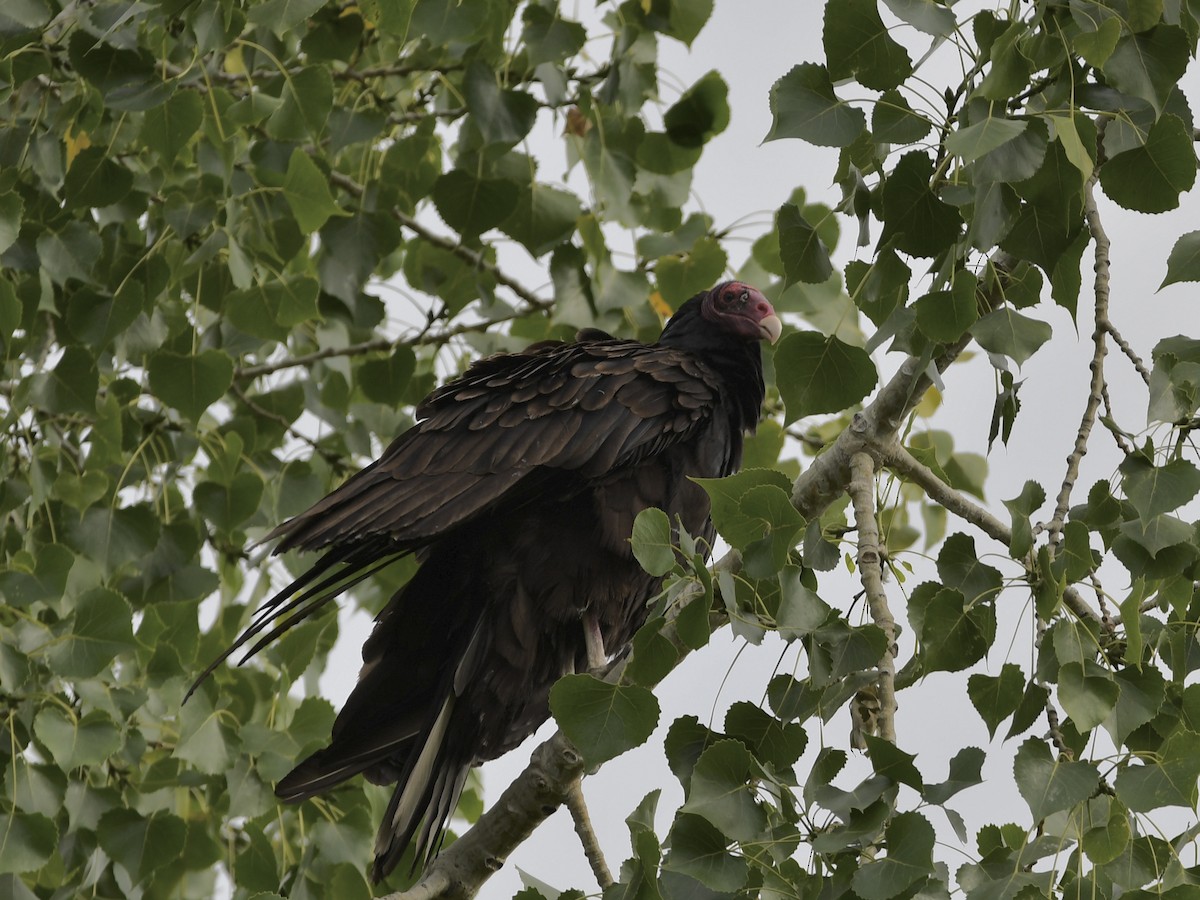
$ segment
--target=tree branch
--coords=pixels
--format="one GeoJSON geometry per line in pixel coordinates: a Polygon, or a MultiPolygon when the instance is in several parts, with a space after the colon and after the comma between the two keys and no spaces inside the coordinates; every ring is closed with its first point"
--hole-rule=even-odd
{"type": "Polygon", "coordinates": [[[308,366],[317,361],[337,357],[351,357],[383,352],[392,352],[402,346],[435,345],[444,343],[459,335],[485,330],[495,324],[513,320],[528,314],[531,310],[522,308],[503,315],[476,322],[462,323],[435,331],[423,330],[413,335],[393,339],[378,338],[344,347],[328,347],[302,355],[292,356],[274,362],[235,368],[234,375],[235,380],[250,379],[295,367],[308,366]]]}
{"type": "Polygon", "coordinates": [[[962,493],[949,486],[930,469],[915,457],[895,439],[885,450],[882,462],[902,475],[904,479],[921,487],[929,498],[956,516],[977,527],[990,537],[1008,546],[1012,539],[1011,528],[986,509],[974,503],[962,493]]]}
{"type": "Polygon", "coordinates": [[[1069,509],[1072,490],[1078,478],[1081,462],[1087,451],[1087,446],[1101,402],[1105,384],[1104,371],[1104,359],[1107,354],[1106,331],[1103,322],[1107,319],[1110,285],[1110,241],[1100,218],[1094,190],[1098,175],[1093,174],[1085,186],[1084,210],[1089,229],[1095,242],[1094,283],[1095,303],[1094,352],[1090,367],[1092,375],[1087,400],[1073,448],[1067,459],[1067,470],[1057,498],[1054,514],[1048,525],[1050,548],[1052,555],[1061,539],[1061,533],[1069,509]]]}
{"type": "Polygon", "coordinates": [[[607,865],[597,836],[591,822],[590,816],[582,790],[582,778],[577,778],[568,789],[566,803],[586,857],[601,889],[605,890],[614,883],[612,875],[607,865]]]}
{"type": "Polygon", "coordinates": [[[883,585],[882,555],[874,501],[874,460],[866,452],[857,452],[851,459],[851,477],[848,488],[853,504],[858,537],[858,567],[872,618],[886,635],[887,647],[879,663],[877,686],[879,708],[876,721],[878,736],[895,744],[895,650],[896,628],[883,585]]]}

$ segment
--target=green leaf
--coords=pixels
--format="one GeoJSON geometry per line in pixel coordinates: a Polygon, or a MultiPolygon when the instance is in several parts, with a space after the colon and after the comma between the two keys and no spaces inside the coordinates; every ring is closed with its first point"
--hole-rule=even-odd
{"type": "Polygon", "coordinates": [[[1022,135],[1030,123],[1026,120],[1017,120],[994,116],[989,113],[983,120],[952,132],[946,137],[945,144],[946,149],[960,157],[964,163],[969,163],[1022,135]]]}
{"type": "Polygon", "coordinates": [[[995,608],[989,603],[966,604],[960,591],[943,587],[929,601],[924,610],[920,634],[926,671],[960,671],[984,657],[995,639],[996,627],[995,608]]]}
{"type": "Polygon", "coordinates": [[[846,343],[837,338],[812,331],[797,331],[784,338],[777,347],[774,358],[777,384],[785,405],[785,425],[805,416],[840,411],[863,400],[876,385],[878,378],[874,364],[866,350],[846,343]]]}
{"type": "Polygon", "coordinates": [[[558,244],[569,239],[582,212],[581,202],[573,193],[534,182],[519,191],[515,207],[510,215],[499,224],[500,229],[526,248],[535,257],[541,256],[558,244]]]}
{"type": "Polygon", "coordinates": [[[110,756],[121,746],[121,731],[106,712],[99,710],[93,710],[80,718],[58,706],[46,706],[37,714],[33,729],[39,740],[44,744],[59,767],[65,771],[70,771],[78,768],[98,765],[110,756]]]}
{"type": "Polygon", "coordinates": [[[669,767],[687,791],[696,762],[703,751],[720,737],[699,722],[695,716],[681,716],[672,723],[664,740],[664,749],[669,767]]]}
{"type": "Polygon", "coordinates": [[[1032,356],[1052,335],[1051,326],[1044,322],[1023,315],[1008,307],[1004,307],[984,316],[970,328],[970,332],[985,350],[1010,357],[1020,366],[1032,356]]]}
{"type": "Polygon", "coordinates": [[[229,389],[233,378],[233,362],[227,354],[218,350],[206,350],[197,355],[186,356],[168,351],[161,351],[151,356],[148,367],[149,385],[154,394],[165,403],[177,409],[185,416],[194,421],[199,419],[206,409],[229,389]]]}
{"type": "Polygon", "coordinates": [[[1021,701],[1026,683],[1025,677],[1020,667],[1010,663],[1004,663],[999,676],[992,676],[980,673],[971,675],[968,680],[968,695],[973,705],[988,728],[989,736],[994,737],[997,728],[1002,721],[1016,711],[1021,701]]]}
{"type": "Polygon", "coordinates": [[[143,881],[150,873],[178,859],[184,848],[187,829],[183,819],[163,811],[157,811],[146,817],[133,809],[115,808],[104,813],[100,818],[96,831],[99,845],[111,859],[127,870],[135,883],[143,881]]]}
{"type": "Polygon", "coordinates": [[[91,678],[135,648],[132,627],[132,611],[125,599],[108,588],[93,588],[80,596],[76,602],[69,629],[63,636],[48,648],[47,659],[51,667],[58,675],[68,678],[91,678]]]}
{"type": "Polygon", "coordinates": [[[1049,696],[1049,691],[1043,686],[1031,681],[1027,685],[1023,696],[1011,723],[1006,739],[1019,735],[1029,728],[1040,716],[1045,710],[1046,702],[1049,696]]]}
{"type": "Polygon", "coordinates": [[[1102,67],[1104,75],[1112,85],[1122,92],[1148,101],[1158,115],[1162,113],[1168,97],[1177,85],[1186,70],[1189,59],[1189,40],[1181,28],[1171,25],[1161,25],[1151,30],[1123,36],[1112,53],[1102,67]]]}
{"type": "Polygon", "coordinates": [[[1016,756],[1014,770],[1018,790],[1029,806],[1035,822],[1040,822],[1053,813],[1071,809],[1091,796],[1099,782],[1099,775],[1095,767],[1089,763],[1068,761],[1061,758],[1055,759],[1044,741],[1030,737],[1022,744],[1016,756]]]}
{"type": "Polygon", "coordinates": [[[913,71],[912,62],[906,50],[891,38],[879,15],[877,0],[842,0],[835,6],[827,6],[824,19],[823,42],[826,58],[829,62],[829,78],[836,82],[853,76],[865,87],[882,91],[895,88],[904,82],[913,71]]]}
{"type": "Polygon", "coordinates": [[[325,66],[313,65],[286,74],[283,79],[279,105],[271,114],[264,125],[269,136],[277,141],[313,142],[323,134],[333,105],[333,85],[331,73],[325,66]]]}
{"type": "Polygon", "coordinates": [[[87,349],[81,346],[70,346],[65,349],[62,356],[51,372],[35,375],[30,396],[35,404],[45,410],[55,413],[80,412],[92,416],[96,411],[96,397],[99,386],[99,377],[95,361],[87,349]]]}
{"type": "Polygon", "coordinates": [[[63,187],[63,191],[68,209],[104,207],[123,199],[133,186],[133,175],[128,169],[110,158],[107,148],[92,146],[80,151],[67,172],[63,187]]]}
{"type": "Polygon", "coordinates": [[[767,825],[766,814],[756,800],[750,784],[753,760],[745,745],[736,740],[720,740],[702,752],[692,772],[687,799],[680,811],[703,817],[726,836],[736,841],[747,842],[759,839],[767,825]]]}
{"type": "Polygon", "coordinates": [[[1200,735],[1191,732],[1177,731],[1163,743],[1157,758],[1143,759],[1144,765],[1123,767],[1118,771],[1115,783],[1117,797],[1133,811],[1146,813],[1166,806],[1178,806],[1194,811],[1197,801],[1197,780],[1200,775],[1200,735]]]}
{"type": "Polygon", "coordinates": [[[31,872],[41,868],[51,857],[58,843],[58,833],[53,821],[44,815],[13,810],[9,812],[0,812],[0,874],[31,872]]]}
{"type": "MultiPolygon", "coordinates": [[[[340,299],[351,308],[356,307],[362,290],[382,258],[391,253],[399,246],[401,239],[400,227],[390,216],[374,213],[360,213],[344,218],[331,218],[320,231],[321,251],[318,261],[320,289],[340,299]]],[[[384,163],[385,173],[382,177],[394,183],[387,173],[387,160],[397,145],[393,145],[384,163]]]]}
{"type": "Polygon", "coordinates": [[[226,710],[214,710],[206,690],[197,690],[179,710],[179,737],[172,756],[188,763],[201,772],[212,775],[224,773],[234,765],[237,748],[237,740],[232,730],[221,719],[231,719],[231,714],[226,710]]]}
{"type": "MultiPolygon", "coordinates": [[[[829,621],[832,610],[816,593],[801,583],[801,570],[793,566],[782,568],[779,575],[781,597],[776,617],[776,627],[781,636],[788,640],[806,636],[815,632],[829,621]]],[[[806,565],[811,565],[806,552],[806,565]]]]}
{"type": "Polygon", "coordinates": [[[149,148],[154,151],[168,167],[172,166],[179,153],[187,146],[202,124],[204,115],[204,102],[199,91],[180,90],[174,93],[165,104],[146,110],[139,139],[149,148]]]}
{"type": "Polygon", "coordinates": [[[871,128],[873,137],[876,141],[900,144],[911,144],[921,140],[933,127],[932,122],[924,116],[915,112],[901,93],[896,90],[890,90],[883,93],[872,106],[871,128]]]}
{"type": "Polygon", "coordinates": [[[885,4],[896,17],[923,32],[934,37],[946,37],[953,33],[957,24],[956,16],[952,11],[931,0],[884,0],[885,4]]]}
{"type": "Polygon", "coordinates": [[[324,0],[264,0],[264,2],[250,7],[247,14],[248,23],[257,26],[267,26],[276,36],[281,38],[315,13],[324,5],[324,0]]]}
{"type": "Polygon", "coordinates": [[[691,877],[712,890],[724,893],[737,891],[745,885],[750,870],[744,857],[732,855],[728,850],[729,838],[703,817],[680,812],[672,825],[669,838],[670,849],[663,863],[664,872],[678,872],[691,877]]]}
{"type": "Polygon", "coordinates": [[[1158,467],[1141,455],[1131,455],[1120,466],[1125,494],[1143,520],[1149,520],[1163,513],[1171,512],[1190,502],[1200,490],[1200,470],[1186,459],[1177,459],[1158,467]]]}
{"type": "Polygon", "coordinates": [[[663,576],[673,569],[676,561],[672,538],[670,522],[665,512],[653,507],[640,511],[635,518],[631,540],[633,554],[644,570],[655,577],[663,576]]]}
{"type": "Polygon", "coordinates": [[[688,148],[701,146],[725,130],[729,123],[730,113],[727,97],[728,87],[718,72],[710,71],[684,92],[679,99],[665,112],[663,122],[667,135],[675,143],[688,148]]]}
{"type": "Polygon", "coordinates": [[[111,341],[126,330],[143,310],[143,298],[140,284],[130,282],[114,296],[106,296],[88,289],[79,290],[69,297],[66,318],[68,326],[75,337],[92,347],[108,347],[111,341]]]}
{"type": "Polygon", "coordinates": [[[794,67],[773,85],[770,92],[770,107],[772,114],[772,125],[764,141],[786,138],[799,138],[818,146],[844,147],[850,145],[866,128],[866,119],[862,111],[848,105],[836,97],[829,74],[825,67],[805,62],[794,67]]]}
{"type": "Polygon", "coordinates": [[[930,339],[942,343],[954,342],[971,327],[977,319],[976,280],[969,272],[956,273],[952,290],[931,292],[921,297],[913,304],[918,328],[930,339]]]}
{"type": "Polygon", "coordinates": [[[968,746],[960,749],[950,761],[948,779],[941,783],[925,785],[921,795],[927,802],[939,805],[943,804],[960,792],[983,782],[982,767],[986,759],[986,752],[980,748],[968,746]]]}
{"type": "Polygon", "coordinates": [[[1175,115],[1163,115],[1151,128],[1144,145],[1118,154],[1107,160],[1100,171],[1101,186],[1110,198],[1125,208],[1148,213],[1164,212],[1178,207],[1180,194],[1190,190],[1195,181],[1197,162],[1190,129],[1175,115]]]}
{"type": "Polygon", "coordinates": [[[1119,18],[1114,16],[1103,21],[1096,30],[1079,32],[1072,39],[1072,47],[1090,66],[1102,68],[1111,56],[1123,31],[1119,18]]]}
{"type": "Polygon", "coordinates": [[[1151,374],[1148,421],[1174,422],[1188,419],[1200,406],[1200,341],[1179,335],[1161,340],[1152,351],[1153,366],[1151,374]]]}
{"type": "Polygon", "coordinates": [[[915,764],[916,755],[907,753],[899,749],[894,743],[873,735],[864,735],[867,754],[877,775],[883,776],[898,784],[904,784],[919,792],[924,788],[923,778],[915,764]]]}
{"type": "Polygon", "coordinates": [[[685,255],[660,256],[655,268],[655,274],[662,297],[671,307],[676,308],[685,301],[718,281],[727,266],[728,258],[716,238],[706,236],[698,239],[685,255]]]}
{"type": "Polygon", "coordinates": [[[1085,733],[1104,721],[1115,707],[1121,690],[1110,674],[1098,667],[1072,662],[1060,666],[1058,678],[1058,695],[1063,707],[1080,733],[1085,733]]]}
{"type": "Polygon", "coordinates": [[[374,402],[392,406],[399,406],[415,371],[416,358],[412,348],[405,346],[398,346],[388,358],[367,360],[359,367],[357,382],[368,399],[374,402]]]}
{"type": "Polygon", "coordinates": [[[781,768],[793,766],[803,753],[807,744],[807,736],[802,726],[797,723],[784,723],[753,703],[740,701],[731,705],[725,717],[725,731],[729,736],[743,741],[752,751],[758,760],[781,768]]]}
{"type": "Polygon", "coordinates": [[[236,475],[229,486],[207,481],[198,482],[193,491],[193,499],[196,509],[221,532],[230,533],[257,512],[264,488],[263,480],[253,472],[244,470],[236,475]]]}
{"type": "Polygon", "coordinates": [[[1200,231],[1192,231],[1179,237],[1171,250],[1167,264],[1167,273],[1159,287],[1159,291],[1167,285],[1187,281],[1191,282],[1200,281],[1200,231]]]}
{"type": "Polygon", "coordinates": [[[1032,548],[1032,530],[1031,517],[1044,503],[1046,499],[1045,490],[1035,481],[1026,481],[1019,496],[1011,500],[1002,501],[1010,513],[1012,524],[1012,540],[1010,544],[1010,554],[1014,559],[1023,560],[1032,548]]]}
{"type": "Polygon", "coordinates": [[[992,41],[988,52],[991,66],[976,92],[979,97],[995,101],[1002,101],[1014,96],[1028,84],[1032,67],[1030,61],[1023,52],[1022,39],[1030,35],[1031,28],[1025,21],[1013,21],[992,41]]]}
{"type": "Polygon", "coordinates": [[[349,215],[337,205],[329,188],[326,178],[308,155],[298,147],[291,153],[282,189],[283,195],[292,211],[302,232],[309,234],[319,229],[332,216],[349,215]]]}
{"type": "Polygon", "coordinates": [[[962,533],[956,533],[947,538],[938,556],[937,565],[938,572],[946,587],[959,590],[970,604],[993,600],[998,596],[1003,585],[1003,577],[999,571],[981,561],[972,536],[962,533]]]}
{"type": "MultiPolygon", "coordinates": [[[[713,0],[668,0],[667,6],[669,26],[663,32],[690,47],[704,26],[710,19],[713,9],[713,0]]],[[[659,15],[660,6],[654,6],[655,18],[659,15]]],[[[661,31],[661,25],[656,24],[661,31]]]]}
{"type": "Polygon", "coordinates": [[[951,246],[959,236],[962,220],[958,212],[935,195],[929,187],[933,172],[933,160],[924,152],[910,152],[901,158],[885,182],[881,194],[884,227],[880,239],[881,244],[891,242],[896,249],[914,256],[923,257],[937,256],[951,246]]]}
{"type": "MultiPolygon", "coordinates": [[[[481,62],[476,61],[469,64],[463,85],[471,120],[478,128],[487,146],[505,148],[511,147],[523,139],[533,127],[538,107],[537,101],[528,93],[500,88],[497,82],[497,74],[481,62]]],[[[455,11],[450,15],[463,15],[462,11],[455,11]]]]}
{"type": "Polygon", "coordinates": [[[708,493],[711,503],[711,514],[713,522],[719,533],[735,548],[743,549],[752,542],[763,537],[764,523],[762,519],[748,514],[742,507],[742,499],[755,488],[765,485],[773,486],[786,494],[792,487],[786,475],[776,470],[747,468],[730,476],[718,479],[693,479],[708,493]]]}
{"type": "Polygon", "coordinates": [[[932,854],[935,837],[933,827],[920,813],[907,812],[896,815],[888,824],[885,831],[886,857],[860,866],[854,873],[851,882],[854,892],[865,900],[887,900],[898,895],[933,873],[933,861],[932,854]]]}
{"type": "Polygon", "coordinates": [[[560,728],[581,753],[589,765],[598,765],[644,743],[656,727],[659,717],[659,704],[652,692],[644,687],[608,684],[590,675],[566,675],[557,681],[551,690],[549,702],[551,711],[560,728]]]}
{"type": "Polygon", "coordinates": [[[1099,797],[1088,803],[1088,817],[1084,825],[1090,825],[1081,837],[1081,847],[1094,865],[1104,865],[1118,858],[1128,847],[1132,835],[1129,814],[1124,805],[1107,797],[1099,797]]]}
{"type": "Polygon", "coordinates": [[[821,283],[829,279],[833,272],[828,250],[816,230],[804,217],[800,209],[795,204],[787,203],[780,208],[776,217],[780,255],[785,275],[784,288],[796,282],[821,283]]]}
{"type": "Polygon", "coordinates": [[[514,182],[500,179],[478,179],[461,170],[453,170],[437,178],[433,188],[433,199],[439,213],[447,224],[468,238],[472,238],[500,224],[515,210],[519,192],[518,186],[514,182]]]}
{"type": "MultiPolygon", "coordinates": [[[[7,192],[0,195],[0,253],[6,251],[16,240],[19,234],[24,206],[24,202],[20,195],[14,192],[7,192]]],[[[4,334],[11,334],[13,328],[6,328],[4,334]]]]}
{"type": "Polygon", "coordinates": [[[586,30],[580,23],[562,18],[558,13],[537,5],[529,5],[523,9],[523,21],[522,40],[526,47],[529,64],[535,66],[545,63],[558,63],[578,53],[583,47],[587,37],[586,30]]]}
{"type": "MultiPolygon", "coordinates": [[[[679,659],[679,654],[672,642],[660,633],[665,620],[660,616],[649,621],[635,633],[632,643],[632,656],[625,670],[626,675],[638,684],[652,688],[672,671],[679,659]]],[[[704,605],[701,598],[691,602],[704,605]]],[[[707,613],[705,616],[707,628],[707,613]]]]}
{"type": "Polygon", "coordinates": [[[1114,676],[1120,691],[1115,708],[1103,724],[1120,746],[1124,744],[1134,731],[1153,720],[1162,708],[1166,693],[1166,682],[1159,670],[1152,666],[1144,666],[1140,671],[1130,668],[1117,672],[1114,676]]]}
{"type": "MultiPolygon", "coordinates": [[[[1048,116],[1053,129],[1055,139],[1059,141],[1067,158],[1080,172],[1085,182],[1092,176],[1094,169],[1094,140],[1092,141],[1093,151],[1089,151],[1079,133],[1079,125],[1073,116],[1048,116]]],[[[1095,130],[1087,123],[1091,131],[1095,130]]]]}

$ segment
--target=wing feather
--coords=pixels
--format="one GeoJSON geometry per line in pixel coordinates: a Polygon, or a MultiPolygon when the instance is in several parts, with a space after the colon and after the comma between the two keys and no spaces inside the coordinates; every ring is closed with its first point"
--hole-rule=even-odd
{"type": "Polygon", "coordinates": [[[272,536],[281,537],[280,549],[316,549],[346,541],[385,538],[406,549],[418,547],[491,507],[538,467],[573,470],[592,478],[686,437],[707,420],[715,403],[718,383],[708,368],[680,350],[625,341],[608,340],[568,345],[542,345],[532,352],[495,356],[476,364],[461,378],[438,389],[418,410],[419,423],[394,442],[377,463],[362,471],[308,511],[276,529],[272,536]]]}

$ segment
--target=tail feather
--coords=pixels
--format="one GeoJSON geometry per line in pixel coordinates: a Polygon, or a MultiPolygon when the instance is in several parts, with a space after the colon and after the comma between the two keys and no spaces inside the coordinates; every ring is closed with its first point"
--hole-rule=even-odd
{"type": "Polygon", "coordinates": [[[393,794],[377,835],[372,880],[378,882],[394,869],[411,842],[414,851],[413,870],[423,868],[436,852],[440,844],[444,825],[455,808],[471,763],[457,759],[447,745],[447,731],[451,721],[455,698],[452,692],[445,700],[418,753],[413,754],[393,794]]]}
{"type": "Polygon", "coordinates": [[[411,744],[417,734],[417,729],[398,727],[391,736],[383,735],[369,744],[351,748],[335,740],[331,745],[312,754],[294,767],[275,787],[275,795],[285,802],[298,802],[328,790],[356,775],[385,764],[388,759],[404,759],[409,749],[404,745],[411,744]]]}

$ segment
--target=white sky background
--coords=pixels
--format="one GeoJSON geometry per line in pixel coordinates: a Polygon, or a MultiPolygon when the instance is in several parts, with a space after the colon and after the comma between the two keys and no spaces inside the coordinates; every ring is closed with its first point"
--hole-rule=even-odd
{"type": "MultiPolygon", "coordinates": [[[[758,236],[796,185],[804,187],[810,199],[836,204],[839,192],[831,185],[837,154],[794,139],[760,144],[770,125],[768,88],[797,62],[821,60],[821,4],[812,0],[718,0],[714,14],[690,51],[674,40],[660,40],[662,109],[707,71],[716,68],[730,85],[731,126],[706,147],[693,184],[694,200],[721,228],[750,215],[761,228],[747,229],[747,236],[758,236]]],[[[785,648],[780,671],[791,671],[803,654],[770,637],[758,648],[734,640],[727,629],[714,636],[711,646],[691,655],[657,690],[663,711],[659,730],[646,745],[611,762],[583,784],[603,849],[614,873],[630,852],[625,818],[649,791],[663,787],[658,820],[663,837],[683,796],[660,748],[665,729],[680,715],[692,714],[720,729],[729,704],[745,698],[759,703],[785,648]]],[[[1033,312],[1053,325],[1054,336],[1016,376],[1025,380],[1021,409],[1008,447],[998,442],[988,458],[988,507],[1006,522],[1009,516],[999,501],[1017,496],[1027,478],[1040,482],[1051,499],[1041,512],[1048,518],[1086,400],[1091,352],[1091,250],[1085,255],[1078,335],[1068,314],[1047,300],[1033,312]]],[[[1012,784],[1011,759],[1021,739],[989,748],[986,730],[965,695],[966,673],[940,673],[899,694],[898,747],[913,754],[927,782],[943,780],[948,759],[964,745],[989,749],[984,783],[949,802],[966,818],[973,856],[975,831],[989,820],[1028,823],[1029,812],[1012,784]]],[[[1180,210],[1153,217],[1127,212],[1102,199],[1101,212],[1113,242],[1111,319],[1149,366],[1152,345],[1167,334],[1200,334],[1195,285],[1175,285],[1155,294],[1176,236],[1200,226],[1200,205],[1193,191],[1180,210]]],[[[595,893],[595,884],[565,810],[560,810],[524,844],[482,890],[482,898],[510,897],[520,886],[518,867],[561,889],[572,887],[595,893]]],[[[985,453],[996,375],[981,352],[971,362],[954,366],[946,375],[944,403],[932,426],[953,432],[957,450],[985,453]]],[[[995,675],[1005,661],[1032,668],[1032,628],[1020,589],[1002,595],[997,642],[982,670],[995,675]]],[[[370,620],[364,613],[343,614],[342,632],[320,686],[339,708],[353,685],[370,620]]],[[[1106,367],[1117,420],[1132,432],[1145,427],[1146,390],[1130,365],[1111,344],[1106,367]]],[[[1097,426],[1072,501],[1081,503],[1095,480],[1112,478],[1120,459],[1111,438],[1097,426]]],[[[560,123],[539,122],[527,149],[540,160],[539,178],[555,182],[566,168],[560,123]]],[[[488,806],[527,764],[531,749],[553,731],[549,722],[525,746],[482,768],[488,806]]],[[[809,749],[796,768],[801,781],[820,746],[848,749],[849,718],[843,711],[827,728],[808,722],[809,749]]],[[[821,598],[843,611],[861,587],[842,570],[821,575],[821,598]]],[[[952,518],[947,530],[971,533],[982,557],[1009,577],[1018,573],[1001,547],[952,518]]],[[[942,841],[934,855],[953,870],[967,861],[940,811],[927,811],[942,841]]],[[[903,618],[904,592],[934,574],[914,551],[903,556],[918,569],[905,585],[887,584],[893,612],[903,618]]],[[[549,274],[514,247],[514,269],[520,279],[546,293],[549,274]]],[[[866,761],[856,755],[836,783],[849,789],[870,771],[866,761]]],[[[837,266],[853,258],[856,224],[843,220],[837,266]]],[[[894,32],[917,60],[928,39],[905,27],[894,32]]],[[[1120,597],[1128,586],[1122,569],[1101,573],[1108,592],[1120,597]]],[[[875,353],[883,382],[901,361],[900,354],[875,353]]],[[[750,251],[748,243],[727,245],[735,269],[750,251]]],[[[596,14],[587,2],[563,12],[589,22],[596,14]]],[[[912,651],[911,634],[901,638],[901,665],[912,651]]],[[[608,40],[589,45],[600,60],[608,56],[608,40]]],[[[861,88],[843,86],[843,97],[874,96],[861,88]]],[[[568,183],[583,196],[587,189],[576,171],[568,183]]],[[[948,69],[942,86],[956,84],[955,69],[948,69]]],[[[1188,74],[1191,99],[1197,97],[1195,73],[1188,74]]],[[[961,2],[956,9],[961,19],[975,5],[961,2]]],[[[869,247],[857,251],[859,258],[869,259],[869,247]]],[[[1045,728],[1043,717],[1031,733],[1045,728]]]]}

